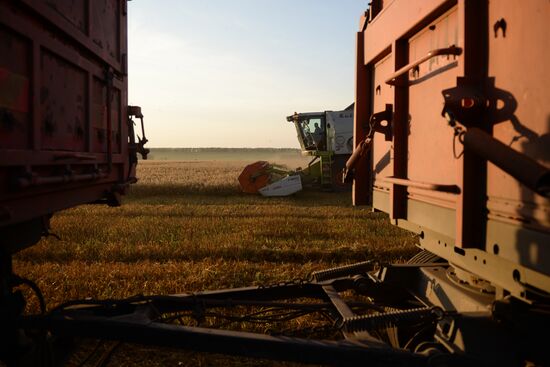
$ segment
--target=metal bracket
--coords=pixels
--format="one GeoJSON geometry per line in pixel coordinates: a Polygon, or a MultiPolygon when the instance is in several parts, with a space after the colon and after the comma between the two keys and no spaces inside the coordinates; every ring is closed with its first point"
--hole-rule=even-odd
{"type": "Polygon", "coordinates": [[[386,104],[384,111],[372,114],[369,120],[368,129],[369,130],[365,140],[359,142],[351,156],[346,162],[346,166],[342,171],[342,175],[341,179],[343,183],[349,183],[353,178],[353,174],[355,166],[360,159],[371,149],[374,133],[377,132],[385,135],[385,141],[391,141],[393,133],[392,132],[393,108],[392,104],[386,104]]]}
{"type": "Polygon", "coordinates": [[[148,140],[145,136],[143,115],[140,106],[128,106],[129,127],[130,143],[131,147],[138,153],[140,153],[143,159],[147,159],[147,156],[150,150],[144,147],[148,140]],[[132,118],[133,117],[139,118],[141,122],[142,137],[137,136],[139,142],[135,142],[134,128],[133,128],[135,124],[132,118]]]}
{"type": "Polygon", "coordinates": [[[479,125],[487,106],[487,98],[465,78],[457,78],[457,86],[453,88],[447,89],[442,91],[444,99],[444,107],[441,116],[445,117],[451,126],[457,121],[467,127],[479,125]]]}
{"type": "Polygon", "coordinates": [[[385,110],[377,113],[372,114],[370,119],[369,124],[372,130],[372,131],[384,134],[386,141],[392,141],[392,131],[393,109],[393,104],[386,104],[385,110]],[[383,124],[384,120],[387,123],[383,124]]]}

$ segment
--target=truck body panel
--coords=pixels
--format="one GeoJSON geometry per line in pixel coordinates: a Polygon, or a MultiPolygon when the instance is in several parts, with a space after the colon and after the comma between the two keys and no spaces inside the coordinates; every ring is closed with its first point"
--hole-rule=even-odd
{"type": "Polygon", "coordinates": [[[546,43],[550,5],[542,1],[520,3],[510,0],[498,1],[418,1],[374,1],[368,16],[363,18],[358,40],[357,88],[355,130],[362,133],[355,135],[355,147],[365,139],[369,116],[384,110],[386,103],[393,107],[391,142],[383,134],[375,133],[372,148],[372,179],[357,177],[354,187],[354,201],[361,205],[372,191],[372,204],[375,209],[387,212],[394,223],[419,234],[422,247],[527,302],[530,287],[550,292],[550,204],[547,196],[537,193],[499,166],[466,148],[455,125],[483,131],[491,141],[500,142],[546,170],[550,167],[549,120],[549,76],[545,69],[550,62],[550,51],[541,45],[546,43]],[[454,111],[462,114],[455,122],[454,111]]]}
{"type": "Polygon", "coordinates": [[[18,2],[0,1],[0,221],[1,229],[80,204],[106,199],[116,206],[118,195],[124,193],[126,185],[134,180],[128,149],[129,141],[126,63],[127,46],[126,23],[126,0],[108,0],[77,2],[68,1],[27,0],[18,2]]]}

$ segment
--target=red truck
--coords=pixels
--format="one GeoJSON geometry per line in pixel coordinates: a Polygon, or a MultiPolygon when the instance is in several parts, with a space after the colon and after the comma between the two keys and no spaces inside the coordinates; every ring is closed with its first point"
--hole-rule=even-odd
{"type": "Polygon", "coordinates": [[[135,181],[136,151],[146,152],[144,148],[145,138],[135,143],[133,117],[143,118],[139,107],[128,106],[127,77],[127,2],[123,0],[76,1],[0,1],[0,252],[12,253],[35,243],[48,228],[48,217],[56,211],[86,203],[104,202],[110,205],[118,205],[129,184],[135,181]]]}

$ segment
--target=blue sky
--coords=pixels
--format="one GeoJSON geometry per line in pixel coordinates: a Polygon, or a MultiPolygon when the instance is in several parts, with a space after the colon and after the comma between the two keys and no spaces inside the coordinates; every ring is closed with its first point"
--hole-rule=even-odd
{"type": "Polygon", "coordinates": [[[129,103],[141,106],[145,116],[147,136],[151,147],[299,147],[294,127],[284,118],[292,113],[343,109],[354,100],[355,37],[360,17],[368,5],[365,0],[136,0],[129,3],[129,103]]]}

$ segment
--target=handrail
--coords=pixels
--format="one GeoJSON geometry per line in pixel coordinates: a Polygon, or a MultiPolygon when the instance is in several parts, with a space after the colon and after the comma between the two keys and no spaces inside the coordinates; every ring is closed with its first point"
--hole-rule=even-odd
{"type": "Polygon", "coordinates": [[[392,76],[385,81],[386,84],[392,85],[396,85],[396,79],[409,71],[419,65],[432,58],[437,56],[448,55],[452,55],[457,56],[462,53],[462,49],[453,45],[447,48],[435,49],[431,51],[426,55],[418,60],[414,62],[410,63],[396,71],[392,76]]]}

